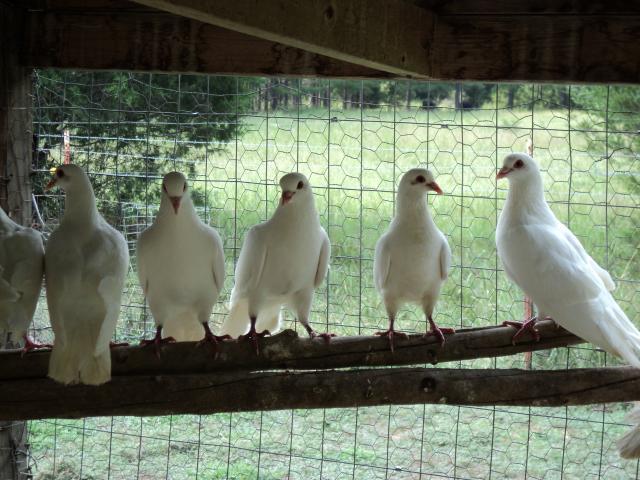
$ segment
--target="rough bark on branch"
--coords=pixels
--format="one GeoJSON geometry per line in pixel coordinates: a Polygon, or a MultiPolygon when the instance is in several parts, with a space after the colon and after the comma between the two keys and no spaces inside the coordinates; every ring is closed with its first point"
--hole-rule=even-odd
{"type": "MultiPolygon", "coordinates": [[[[459,330],[453,335],[447,335],[445,344],[441,347],[434,337],[424,339],[422,335],[411,335],[408,340],[395,339],[395,353],[390,351],[387,339],[375,336],[336,337],[328,344],[321,339],[299,338],[295,332],[288,330],[260,341],[260,355],[256,356],[251,344],[226,341],[219,344],[218,355],[214,359],[213,350],[208,345],[197,348],[192,341],[163,346],[160,360],[155,355],[153,349],[135,346],[112,349],[112,368],[114,376],[170,374],[186,374],[236,370],[265,370],[282,369],[295,370],[402,365],[431,364],[470,359],[511,355],[522,352],[553,348],[585,342],[563,329],[557,329],[552,321],[542,321],[538,324],[541,338],[537,343],[530,337],[524,337],[514,346],[511,342],[515,330],[510,327],[489,327],[459,330]]],[[[49,351],[31,353],[21,357],[19,352],[0,353],[0,380],[46,377],[49,358],[49,351]]]]}
{"type": "Polygon", "coordinates": [[[640,370],[627,367],[543,371],[418,368],[388,368],[342,371],[272,372],[237,372],[179,375],[157,375],[118,377],[99,387],[81,385],[65,387],[47,379],[0,381],[0,419],[73,418],[109,415],[128,415],[205,414],[228,412],[306,408],[338,408],[398,404],[404,405],[429,403],[467,405],[558,406],[640,400],[640,370]]]}

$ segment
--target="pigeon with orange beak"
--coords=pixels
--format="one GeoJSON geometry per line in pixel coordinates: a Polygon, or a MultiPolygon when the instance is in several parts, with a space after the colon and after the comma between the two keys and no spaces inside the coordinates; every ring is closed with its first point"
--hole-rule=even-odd
{"type": "Polygon", "coordinates": [[[191,199],[187,179],[180,172],[170,172],[163,177],[160,210],[152,225],[140,234],[137,247],[137,262],[139,279],[156,325],[156,334],[152,340],[143,340],[142,345],[153,345],[158,356],[161,344],[174,341],[195,341],[210,342],[216,350],[219,341],[225,338],[214,335],[209,328],[208,322],[214,305],[223,287],[225,274],[223,243],[216,230],[202,222],[198,216],[191,199]]]}
{"type": "Polygon", "coordinates": [[[129,263],[129,257],[127,243],[121,234],[107,223],[97,210],[93,188],[85,172],[75,164],[66,164],[55,169],[54,176],[46,188],[61,187],[66,193],[64,215],[57,229],[51,234],[45,250],[45,274],[49,312],[55,339],[49,363],[49,376],[59,382],[66,384],[80,383],[98,385],[107,382],[111,375],[110,341],[115,331],[121,304],[121,298],[129,263]]]}
{"type": "Polygon", "coordinates": [[[392,352],[394,348],[394,336],[406,338],[406,334],[398,332],[393,328],[398,310],[406,303],[415,303],[421,305],[430,329],[426,335],[433,335],[443,344],[445,340],[444,333],[454,333],[453,329],[439,328],[433,320],[433,313],[442,285],[447,278],[451,262],[451,252],[446,238],[435,224],[427,207],[427,192],[443,193],[430,170],[415,168],[405,173],[400,182],[397,195],[396,214],[388,230],[378,241],[376,245],[374,261],[374,280],[376,287],[384,302],[389,320],[389,329],[376,334],[388,337],[392,352]]]}
{"type": "Polygon", "coordinates": [[[280,327],[280,310],[283,305],[290,307],[311,337],[321,337],[328,341],[333,334],[327,333],[318,334],[310,325],[309,318],[315,288],[322,284],[328,269],[330,254],[330,244],[327,234],[320,224],[311,187],[306,177],[299,173],[289,173],[280,179],[282,192],[279,204],[271,219],[250,229],[245,238],[236,269],[235,285],[231,295],[230,313],[225,322],[222,331],[233,336],[244,334],[243,338],[251,340],[258,354],[258,337],[277,331],[280,327]]]}

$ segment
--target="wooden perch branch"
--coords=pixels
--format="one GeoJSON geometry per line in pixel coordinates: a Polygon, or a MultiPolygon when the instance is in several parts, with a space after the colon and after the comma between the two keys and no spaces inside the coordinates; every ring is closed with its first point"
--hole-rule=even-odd
{"type": "Polygon", "coordinates": [[[115,377],[111,382],[99,387],[81,386],[64,387],[48,379],[31,379],[0,382],[0,420],[21,420],[41,418],[76,418],[89,416],[124,415],[206,414],[228,412],[306,408],[336,408],[398,404],[404,405],[429,403],[467,405],[560,406],[640,400],[640,370],[627,367],[546,371],[401,368],[341,371],[301,372],[237,372],[205,374],[115,377]]]}
{"type": "MultiPolygon", "coordinates": [[[[155,356],[152,349],[135,346],[112,349],[112,370],[114,376],[172,374],[189,374],[236,370],[262,370],[285,369],[294,370],[422,364],[511,355],[523,352],[553,348],[585,342],[563,329],[557,329],[552,321],[540,321],[539,326],[541,339],[538,343],[526,336],[515,346],[510,342],[515,331],[512,327],[491,327],[458,330],[455,335],[447,335],[445,344],[442,348],[432,336],[424,340],[422,335],[411,335],[408,340],[395,339],[395,352],[391,353],[387,339],[373,336],[336,337],[328,344],[320,339],[299,338],[295,332],[288,330],[277,335],[260,341],[260,355],[256,356],[250,344],[227,341],[219,344],[218,355],[215,359],[210,346],[195,347],[193,342],[170,344],[163,347],[160,360],[155,356]]],[[[49,351],[31,353],[21,357],[19,352],[0,352],[0,381],[14,379],[41,378],[46,376],[49,358],[49,351]]]]}

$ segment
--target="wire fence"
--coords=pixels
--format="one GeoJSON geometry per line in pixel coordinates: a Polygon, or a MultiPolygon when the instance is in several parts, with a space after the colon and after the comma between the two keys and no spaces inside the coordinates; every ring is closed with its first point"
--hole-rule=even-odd
{"type": "MultiPolygon", "coordinates": [[[[315,295],[311,321],[314,328],[343,335],[370,334],[386,327],[386,316],[371,279],[374,244],[393,216],[396,184],[403,172],[420,164],[432,169],[445,194],[428,200],[436,222],[449,239],[454,263],[435,313],[440,326],[467,327],[493,325],[523,316],[523,296],[502,273],[493,242],[496,223],[506,195],[506,185],[496,185],[495,172],[507,152],[524,150],[527,139],[532,138],[537,159],[542,166],[547,196],[557,216],[569,225],[595,259],[611,272],[618,285],[615,295],[631,319],[640,325],[640,271],[637,260],[640,199],[638,141],[640,111],[629,107],[640,95],[638,87],[460,85],[420,82],[267,79],[144,74],[41,71],[36,74],[34,105],[34,200],[43,232],[52,232],[62,215],[62,194],[42,192],[51,168],[65,160],[64,130],[68,130],[70,159],[86,168],[94,184],[101,212],[125,235],[133,256],[116,337],[133,342],[155,331],[135,274],[135,240],[158,211],[160,178],[172,168],[187,174],[199,214],[222,234],[227,261],[227,282],[211,319],[214,330],[221,325],[233,280],[233,271],[246,230],[269,217],[277,203],[279,176],[296,170],[309,176],[322,222],[332,240],[333,252],[328,279],[315,295]],[[454,99],[475,97],[482,90],[481,104],[470,106],[454,99]]],[[[509,478],[637,478],[638,463],[619,459],[613,443],[625,430],[625,405],[560,408],[474,407],[422,405],[135,418],[125,417],[33,421],[29,423],[30,469],[35,478],[181,478],[464,479],[509,478]]],[[[562,368],[616,364],[617,360],[587,345],[511,357],[458,362],[458,368],[562,368]]],[[[406,332],[426,331],[425,319],[416,308],[403,309],[396,326],[406,332]]],[[[52,339],[45,302],[40,302],[33,330],[39,340],[52,339]]],[[[287,312],[285,326],[304,331],[287,312]]]]}

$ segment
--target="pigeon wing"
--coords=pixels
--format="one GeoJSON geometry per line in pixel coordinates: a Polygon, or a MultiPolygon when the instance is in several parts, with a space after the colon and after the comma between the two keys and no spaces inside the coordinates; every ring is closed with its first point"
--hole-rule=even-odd
{"type": "Polygon", "coordinates": [[[266,260],[268,251],[266,244],[263,238],[263,231],[255,227],[248,231],[237,264],[235,274],[235,283],[232,295],[232,305],[234,302],[234,298],[242,298],[246,296],[248,292],[255,288],[259,285],[266,260]]]}
{"type": "Polygon", "coordinates": [[[391,260],[391,256],[390,254],[386,235],[383,235],[377,243],[376,246],[374,258],[374,282],[378,291],[380,292],[385,288],[390,270],[391,260]]]}
{"type": "Polygon", "coordinates": [[[314,286],[317,288],[324,280],[328,270],[331,251],[331,247],[329,239],[324,229],[321,229],[323,237],[323,241],[319,257],[317,269],[314,281],[314,286]]]}
{"type": "Polygon", "coordinates": [[[442,244],[440,250],[440,276],[443,281],[447,279],[451,265],[451,250],[449,245],[446,239],[442,233],[442,244]]]}

